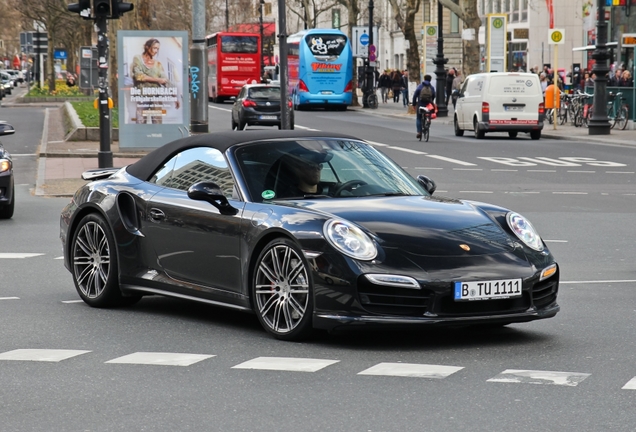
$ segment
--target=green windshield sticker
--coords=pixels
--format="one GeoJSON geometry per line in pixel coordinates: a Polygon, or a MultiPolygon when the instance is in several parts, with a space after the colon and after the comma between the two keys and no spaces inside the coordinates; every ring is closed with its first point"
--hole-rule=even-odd
{"type": "Polygon", "coordinates": [[[271,199],[275,197],[275,192],[271,190],[266,190],[262,192],[262,198],[267,200],[271,199]]]}

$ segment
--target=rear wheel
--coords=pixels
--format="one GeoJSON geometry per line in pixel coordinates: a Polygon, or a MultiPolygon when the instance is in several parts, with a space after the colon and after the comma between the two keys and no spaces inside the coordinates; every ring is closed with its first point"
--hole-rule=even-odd
{"type": "Polygon", "coordinates": [[[81,220],[73,236],[70,251],[70,257],[73,280],[79,295],[86,303],[93,307],[108,307],[128,305],[136,302],[142,297],[138,296],[124,297],[121,293],[118,280],[118,267],[116,246],[112,232],[106,221],[99,214],[89,214],[81,220]]]}
{"type": "Polygon", "coordinates": [[[423,138],[425,142],[428,142],[429,140],[429,135],[430,129],[431,128],[427,127],[423,130],[423,138]]]}
{"type": "Polygon", "coordinates": [[[455,116],[454,119],[454,128],[455,136],[460,136],[460,137],[464,135],[464,130],[463,130],[459,128],[457,116],[455,116]]]}
{"type": "Polygon", "coordinates": [[[530,132],[530,136],[532,140],[539,140],[541,136],[541,130],[533,130],[530,132]]]}
{"type": "Polygon", "coordinates": [[[478,129],[478,123],[477,118],[475,118],[473,123],[475,138],[479,139],[483,139],[485,135],[485,132],[478,129]]]}
{"type": "Polygon", "coordinates": [[[516,131],[509,131],[508,134],[510,138],[516,138],[518,134],[518,132],[516,131]]]}
{"type": "Polygon", "coordinates": [[[619,110],[616,120],[616,125],[620,130],[624,130],[626,127],[628,123],[628,109],[626,106],[622,106],[619,110]]]}
{"type": "Polygon", "coordinates": [[[12,191],[11,196],[11,202],[6,205],[2,206],[0,206],[0,219],[11,219],[14,213],[15,201],[15,190],[13,187],[12,191]]]}
{"type": "Polygon", "coordinates": [[[312,333],[313,298],[313,285],[310,278],[310,268],[306,261],[302,252],[295,243],[285,238],[279,238],[270,242],[259,255],[255,266],[251,289],[254,309],[261,324],[268,333],[281,340],[302,340],[312,333]]]}

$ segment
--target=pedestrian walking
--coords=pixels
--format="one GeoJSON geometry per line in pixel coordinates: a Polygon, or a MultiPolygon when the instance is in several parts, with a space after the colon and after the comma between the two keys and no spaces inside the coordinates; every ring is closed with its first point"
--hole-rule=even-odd
{"type": "Polygon", "coordinates": [[[449,69],[446,77],[445,88],[445,104],[448,108],[448,104],[451,96],[454,78],[455,78],[455,70],[456,69],[453,68],[449,69]]]}
{"type": "Polygon", "coordinates": [[[408,88],[409,79],[408,78],[408,70],[404,69],[402,76],[402,94],[403,106],[406,107],[409,105],[408,88]]]}
{"type": "Polygon", "coordinates": [[[456,75],[453,81],[452,88],[452,101],[454,109],[456,108],[456,104],[462,84],[462,79],[460,70],[456,70],[455,75],[456,75]]]}
{"type": "Polygon", "coordinates": [[[391,88],[391,80],[387,70],[384,70],[380,76],[378,82],[379,80],[379,85],[382,101],[383,103],[387,103],[389,89],[391,88]]]}
{"type": "Polygon", "coordinates": [[[402,90],[402,74],[396,69],[394,69],[391,75],[391,79],[393,96],[393,102],[395,103],[399,102],[399,97],[402,90]]]}

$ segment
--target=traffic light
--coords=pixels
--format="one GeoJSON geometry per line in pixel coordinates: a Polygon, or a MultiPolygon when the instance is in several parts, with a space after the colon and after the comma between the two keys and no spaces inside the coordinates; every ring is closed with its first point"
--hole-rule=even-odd
{"type": "Polygon", "coordinates": [[[77,13],[84,19],[91,19],[91,0],[81,0],[77,3],[73,3],[68,5],[67,7],[70,12],[77,13]]]}
{"type": "Polygon", "coordinates": [[[125,13],[133,10],[135,4],[131,3],[124,2],[121,0],[112,0],[112,18],[117,19],[125,13]]]}
{"type": "Polygon", "coordinates": [[[95,17],[110,17],[111,13],[111,0],[93,0],[93,12],[95,17]]]}

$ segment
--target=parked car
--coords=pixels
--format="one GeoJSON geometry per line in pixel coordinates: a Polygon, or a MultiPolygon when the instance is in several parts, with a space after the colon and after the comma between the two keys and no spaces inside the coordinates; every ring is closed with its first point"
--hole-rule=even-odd
{"type": "Polygon", "coordinates": [[[538,76],[532,73],[482,73],[470,75],[466,78],[458,95],[454,119],[455,135],[463,136],[465,130],[473,130],[476,138],[480,139],[484,137],[485,133],[498,132],[507,132],[510,138],[514,138],[521,132],[528,132],[532,139],[540,139],[544,118],[544,103],[542,91],[538,76]]]}
{"type": "MultiPolygon", "coordinates": [[[[0,142],[0,219],[8,219],[12,217],[14,213],[15,201],[13,165],[11,155],[0,142]]],[[[2,121],[0,121],[0,136],[4,136],[14,134],[15,130],[12,125],[2,121]]]]}
{"type": "Polygon", "coordinates": [[[92,181],[81,187],[60,214],[65,267],[70,271],[79,296],[93,308],[133,304],[146,295],[164,295],[255,313],[265,330],[278,339],[295,340],[308,336],[314,328],[336,330],[342,327],[377,327],[411,328],[431,326],[503,325],[553,317],[558,311],[559,268],[556,261],[531,223],[518,213],[496,205],[434,196],[435,182],[423,175],[413,178],[396,163],[370,145],[352,136],[320,131],[250,130],[240,133],[229,132],[191,136],[166,144],[127,167],[87,171],[82,178],[92,181]]]}
{"type": "Polygon", "coordinates": [[[4,71],[0,71],[0,82],[1,82],[3,86],[5,91],[5,95],[9,94],[10,95],[14,86],[14,82],[12,76],[7,73],[3,70],[4,71]]]}
{"type": "MultiPolygon", "coordinates": [[[[248,84],[243,87],[234,101],[232,108],[232,116],[231,125],[233,130],[243,130],[247,126],[257,125],[270,126],[277,126],[281,129],[281,110],[280,106],[281,96],[280,85],[264,84],[248,84]]],[[[294,119],[293,110],[289,109],[291,129],[294,129],[294,119]]],[[[288,102],[288,107],[291,108],[291,98],[288,102]]]]}
{"type": "Polygon", "coordinates": [[[14,83],[14,87],[17,87],[19,83],[25,82],[24,81],[24,77],[23,72],[19,70],[7,69],[3,71],[7,73],[13,78],[14,83]]]}

